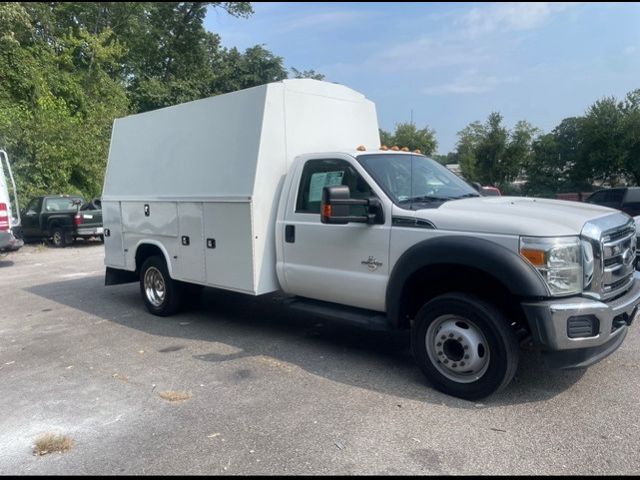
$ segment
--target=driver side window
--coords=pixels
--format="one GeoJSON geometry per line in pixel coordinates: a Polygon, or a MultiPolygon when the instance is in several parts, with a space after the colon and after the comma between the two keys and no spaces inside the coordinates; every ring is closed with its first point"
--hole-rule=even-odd
{"type": "Polygon", "coordinates": [[[29,213],[35,214],[39,212],[41,199],[37,198],[31,200],[27,207],[26,212],[29,213]]]}
{"type": "MultiPolygon", "coordinates": [[[[303,168],[296,205],[296,213],[319,214],[323,187],[328,186],[346,185],[350,188],[351,199],[367,199],[375,195],[368,184],[348,161],[336,159],[322,160],[309,160],[303,168]]],[[[350,216],[361,216],[367,214],[367,206],[350,206],[350,216]]]]}

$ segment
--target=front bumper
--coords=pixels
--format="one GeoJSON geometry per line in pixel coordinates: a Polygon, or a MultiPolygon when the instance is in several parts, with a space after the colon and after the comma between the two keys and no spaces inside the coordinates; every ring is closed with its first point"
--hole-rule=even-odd
{"type": "Polygon", "coordinates": [[[531,328],[533,339],[541,349],[549,366],[559,368],[567,368],[586,367],[601,360],[614,351],[620,346],[637,313],[640,302],[640,273],[636,273],[632,287],[622,296],[606,303],[584,297],[580,297],[532,302],[524,302],[522,306],[531,328]],[[597,331],[595,335],[572,339],[569,335],[569,320],[576,317],[585,317],[597,320],[597,331]]]}
{"type": "Polygon", "coordinates": [[[16,251],[21,248],[24,244],[23,239],[18,239],[10,232],[0,232],[0,253],[4,253],[16,251]]]}

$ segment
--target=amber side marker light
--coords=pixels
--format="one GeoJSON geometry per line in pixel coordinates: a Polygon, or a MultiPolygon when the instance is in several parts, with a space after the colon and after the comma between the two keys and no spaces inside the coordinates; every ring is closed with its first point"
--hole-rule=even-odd
{"type": "Polygon", "coordinates": [[[326,204],[322,206],[322,210],[321,215],[326,219],[330,218],[332,213],[332,210],[331,205],[326,204]]]}
{"type": "Polygon", "coordinates": [[[522,249],[519,254],[526,259],[535,266],[543,266],[545,262],[544,257],[544,253],[543,251],[527,249],[522,249]]]}

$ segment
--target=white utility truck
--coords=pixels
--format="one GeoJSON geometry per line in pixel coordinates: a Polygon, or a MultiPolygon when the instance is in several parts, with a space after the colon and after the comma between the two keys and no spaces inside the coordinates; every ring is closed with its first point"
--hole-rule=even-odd
{"type": "Polygon", "coordinates": [[[24,243],[21,238],[17,238],[16,234],[20,227],[20,217],[16,187],[7,153],[3,150],[0,150],[0,255],[16,251],[22,247],[24,243]]]}
{"type": "Polygon", "coordinates": [[[600,360],[621,346],[640,304],[640,280],[634,276],[635,224],[629,216],[607,208],[573,202],[511,197],[480,197],[474,189],[438,163],[419,153],[381,149],[375,105],[361,94],[338,84],[305,79],[288,80],[119,119],[114,124],[103,194],[107,285],[139,280],[142,297],[149,311],[160,316],[175,313],[193,286],[208,286],[257,296],[281,291],[288,295],[287,307],[380,330],[410,329],[414,359],[436,389],[467,399],[484,397],[509,383],[517,368],[520,343],[534,341],[551,367],[584,367],[600,360]]]}

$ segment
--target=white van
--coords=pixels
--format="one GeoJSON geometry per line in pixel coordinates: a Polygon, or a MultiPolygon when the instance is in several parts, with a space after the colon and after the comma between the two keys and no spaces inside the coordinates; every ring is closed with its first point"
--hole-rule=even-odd
{"type": "Polygon", "coordinates": [[[0,150],[0,255],[17,250],[23,246],[23,240],[16,238],[15,234],[18,230],[20,226],[20,217],[17,193],[9,161],[8,156],[4,150],[0,150]]]}
{"type": "Polygon", "coordinates": [[[119,119],[114,124],[103,194],[106,285],[139,280],[144,305],[155,315],[172,315],[188,297],[186,290],[202,285],[254,295],[282,292],[291,296],[286,303],[291,308],[379,330],[410,329],[414,358],[433,386],[447,393],[469,399],[483,397],[508,384],[516,372],[520,342],[534,342],[553,368],[586,367],[613,353],[622,343],[640,305],[640,279],[634,273],[636,225],[628,215],[607,208],[575,202],[513,197],[481,197],[476,190],[443,166],[419,153],[380,145],[375,105],[361,94],[342,85],[305,79],[288,80],[119,119]]]}

